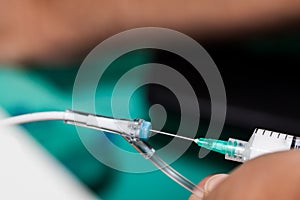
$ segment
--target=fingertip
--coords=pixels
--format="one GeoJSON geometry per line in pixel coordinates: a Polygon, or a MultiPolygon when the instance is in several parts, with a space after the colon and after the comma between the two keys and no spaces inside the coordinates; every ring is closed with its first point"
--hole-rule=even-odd
{"type": "MultiPolygon", "coordinates": [[[[207,196],[209,192],[210,192],[228,177],[228,174],[214,174],[216,175],[211,175],[206,177],[199,182],[198,185],[199,186],[202,188],[204,188],[205,196],[207,196]]],[[[200,197],[199,195],[193,194],[189,197],[189,200],[203,200],[204,196],[200,197]]]]}
{"type": "Polygon", "coordinates": [[[213,190],[215,188],[228,177],[228,174],[216,174],[216,175],[209,177],[206,181],[204,185],[204,189],[206,194],[207,194],[213,190]]]}

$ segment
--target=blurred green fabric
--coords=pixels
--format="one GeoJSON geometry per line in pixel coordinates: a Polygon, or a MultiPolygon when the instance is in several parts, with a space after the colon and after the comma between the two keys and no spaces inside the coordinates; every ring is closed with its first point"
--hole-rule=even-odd
{"type": "MultiPolygon", "coordinates": [[[[98,194],[99,198],[104,199],[116,200],[123,199],[142,199],[146,200],[155,199],[187,199],[191,193],[189,192],[170,179],[158,170],[154,172],[133,174],[117,171],[104,165],[93,157],[86,149],[81,142],[77,134],[75,127],[59,122],[40,122],[23,125],[33,138],[34,138],[82,182],[94,192],[98,194]]],[[[2,107],[12,115],[42,111],[62,111],[68,108],[72,108],[72,90],[78,67],[66,67],[56,68],[48,67],[18,68],[3,66],[0,69],[1,91],[0,106],[2,107]]],[[[177,170],[196,183],[206,176],[213,173],[227,172],[237,165],[224,160],[223,156],[212,153],[204,159],[198,159],[197,147],[193,147],[172,165],[177,170]]],[[[127,69],[149,61],[149,56],[141,53],[136,53],[127,56],[114,63],[115,69],[107,72],[110,78],[105,79],[103,83],[107,89],[107,92],[97,93],[96,99],[110,98],[112,91],[114,80],[121,76],[124,70],[115,70],[118,69],[127,69]]],[[[134,106],[131,114],[135,117],[148,118],[148,104],[145,91],[141,90],[140,92],[135,93],[133,100],[134,106]]],[[[107,106],[103,106],[96,111],[103,115],[111,115],[111,111],[107,106]]],[[[117,100],[122,104],[122,96],[117,100]]],[[[132,148],[127,143],[125,148],[132,148]]],[[[135,166],[138,163],[128,163],[135,166]]],[[[143,78],[144,74],[137,78],[143,78]]],[[[135,84],[133,80],[130,84],[135,84]]],[[[114,140],[114,136],[110,139],[114,140]]]]}

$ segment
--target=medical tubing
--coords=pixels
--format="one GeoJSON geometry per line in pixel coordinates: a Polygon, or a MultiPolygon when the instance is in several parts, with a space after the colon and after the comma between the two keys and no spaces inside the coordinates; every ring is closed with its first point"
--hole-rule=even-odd
{"type": "MultiPolygon", "coordinates": [[[[61,120],[65,122],[66,123],[71,123],[74,125],[83,125],[87,126],[87,119],[88,121],[90,117],[97,118],[95,117],[97,116],[86,113],[69,110],[65,111],[67,112],[59,111],[39,112],[26,114],[15,116],[0,120],[0,126],[8,126],[22,124],[41,121],[48,121],[61,120]]],[[[87,127],[92,128],[92,125],[87,127]]]]}
{"type": "MultiPolygon", "coordinates": [[[[193,183],[174,169],[166,163],[156,154],[154,149],[148,144],[142,141],[137,138],[132,138],[124,137],[135,149],[143,155],[145,159],[148,159],[157,167],[170,178],[176,182],[180,185],[201,198],[204,196],[204,190],[198,186],[193,183]]],[[[67,112],[59,112],[52,111],[48,112],[40,112],[21,115],[7,118],[0,121],[0,126],[8,126],[21,124],[34,122],[41,121],[62,120],[66,122],[69,121],[74,121],[75,116],[74,118],[74,114],[67,112]]],[[[80,123],[77,118],[75,121],[80,123]]]]}
{"type": "Polygon", "coordinates": [[[158,155],[159,154],[154,153],[154,155],[148,160],[151,160],[153,164],[157,167],[168,176],[173,180],[191,192],[202,198],[204,193],[204,190],[190,181],[190,180],[185,177],[169,165],[162,160],[158,155]]]}
{"type": "Polygon", "coordinates": [[[193,193],[197,196],[201,198],[205,197],[204,196],[204,190],[198,186],[193,183],[181,174],[166,163],[156,154],[154,149],[147,143],[143,141],[139,140],[133,141],[125,137],[124,138],[128,141],[129,141],[131,145],[147,159],[149,159],[153,164],[170,178],[186,189],[193,193]]]}
{"type": "Polygon", "coordinates": [[[0,126],[9,126],[14,125],[27,123],[41,121],[61,120],[66,120],[66,113],[64,112],[54,112],[50,111],[52,112],[41,112],[26,114],[21,115],[7,118],[2,120],[0,120],[0,126]]]}

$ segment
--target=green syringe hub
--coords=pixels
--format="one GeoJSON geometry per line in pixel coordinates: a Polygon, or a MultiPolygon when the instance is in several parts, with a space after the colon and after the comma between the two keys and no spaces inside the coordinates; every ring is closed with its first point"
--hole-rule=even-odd
{"type": "Polygon", "coordinates": [[[207,149],[210,150],[226,155],[226,154],[230,156],[235,154],[235,148],[237,145],[237,143],[233,143],[229,141],[218,140],[214,139],[203,138],[199,138],[194,140],[194,142],[199,146],[207,149]]]}

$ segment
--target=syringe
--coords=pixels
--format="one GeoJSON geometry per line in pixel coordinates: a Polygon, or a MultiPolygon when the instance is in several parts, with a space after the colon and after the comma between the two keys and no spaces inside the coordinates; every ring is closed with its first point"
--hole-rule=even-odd
{"type": "Polygon", "coordinates": [[[213,151],[225,154],[225,159],[241,162],[245,162],[246,161],[254,158],[261,155],[274,152],[300,148],[300,137],[289,135],[282,133],[261,129],[255,129],[253,134],[248,142],[230,138],[226,141],[212,139],[202,138],[196,139],[193,141],[200,146],[213,151]]]}
{"type": "Polygon", "coordinates": [[[176,135],[164,132],[158,131],[158,133],[193,141],[200,146],[209,150],[224,154],[225,154],[225,159],[234,161],[243,162],[264,154],[280,151],[283,151],[293,149],[300,149],[300,137],[298,137],[282,133],[256,128],[253,134],[248,142],[236,139],[231,138],[227,141],[219,140],[215,139],[203,138],[194,139],[176,135]]]}

